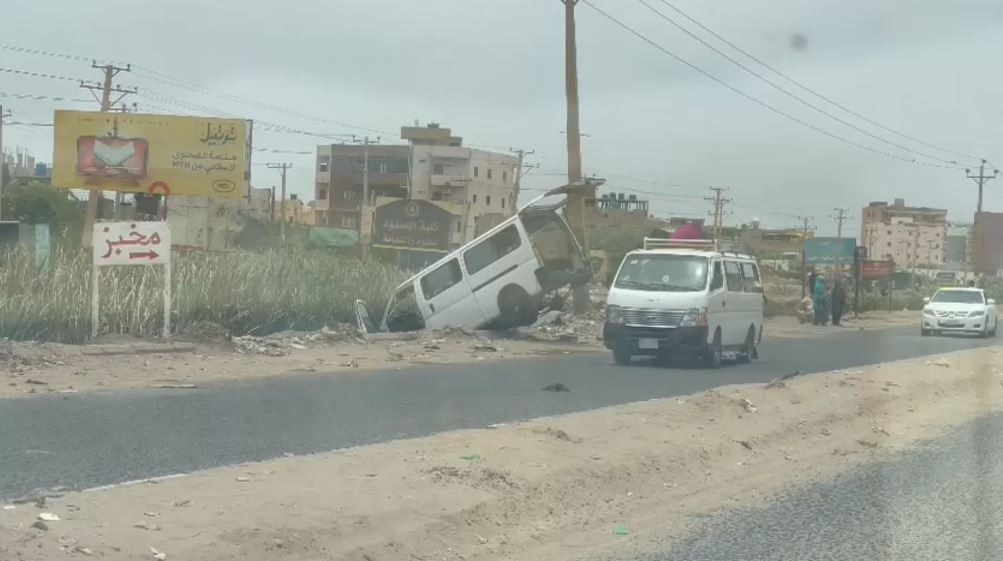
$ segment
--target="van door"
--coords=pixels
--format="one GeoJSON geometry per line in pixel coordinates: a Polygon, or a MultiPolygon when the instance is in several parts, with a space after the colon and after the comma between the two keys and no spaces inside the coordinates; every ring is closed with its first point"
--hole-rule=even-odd
{"type": "Polygon", "coordinates": [[[708,343],[712,340],[714,332],[717,328],[721,328],[722,332],[722,341],[724,341],[724,320],[727,315],[726,301],[727,299],[726,287],[723,268],[721,260],[714,260],[711,266],[710,280],[707,299],[708,343]]]}
{"type": "Polygon", "coordinates": [[[535,277],[537,262],[535,254],[531,246],[523,236],[516,223],[512,223],[464,252],[463,263],[467,273],[467,281],[486,323],[493,321],[499,316],[499,296],[503,288],[513,284],[519,287],[516,291],[523,297],[535,302],[539,285],[535,277]]]}
{"type": "Polygon", "coordinates": [[[724,263],[725,278],[727,291],[723,307],[725,311],[722,323],[723,328],[722,335],[722,346],[738,346],[744,341],[745,331],[743,327],[746,304],[744,295],[742,273],[738,262],[725,258],[724,263]]]}
{"type": "Polygon", "coordinates": [[[468,283],[464,280],[458,258],[453,258],[421,276],[418,283],[421,290],[422,304],[426,318],[426,325],[430,328],[456,327],[473,328],[483,323],[484,317],[476,303],[468,283]]]}
{"type": "Polygon", "coordinates": [[[757,264],[753,262],[741,262],[741,267],[743,275],[743,286],[746,298],[744,320],[747,331],[749,325],[755,326],[756,331],[755,336],[758,337],[762,327],[764,311],[764,306],[763,289],[757,264]]]}

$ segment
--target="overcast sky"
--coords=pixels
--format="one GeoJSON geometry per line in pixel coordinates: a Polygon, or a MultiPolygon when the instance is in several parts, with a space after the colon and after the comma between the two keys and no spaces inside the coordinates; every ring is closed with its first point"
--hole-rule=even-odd
{"type": "MultiPolygon", "coordinates": [[[[296,0],[279,3],[260,0],[149,0],[128,5],[109,1],[35,0],[4,8],[2,44],[131,63],[142,68],[120,76],[119,83],[140,88],[139,110],[240,116],[321,134],[364,134],[371,128],[396,141],[401,124],[439,122],[474,146],[502,150],[512,147],[537,150],[526,186],[540,188],[560,184],[564,169],[563,7],[558,0],[296,0]]],[[[607,178],[609,191],[648,190],[657,215],[705,215],[707,186],[725,186],[734,201],[728,223],[758,218],[767,226],[795,225],[794,215],[814,215],[822,233],[833,232],[832,207],[852,208],[851,230],[859,230],[859,208],[869,201],[906,197],[907,203],[948,208],[950,221],[971,221],[977,190],[962,170],[920,166],[856,148],[776,114],[687,67],[604,18],[583,2],[578,5],[579,63],[585,173],[607,178]]],[[[929,144],[1003,164],[1003,80],[997,60],[1003,49],[1003,3],[998,0],[772,0],[768,2],[671,0],[674,5],[719,34],[806,85],[870,119],[929,144]]],[[[828,133],[891,155],[934,163],[938,161],[897,148],[825,117],[760,81],[678,30],[636,0],[589,0],[670,51],[755,98],[828,133]]],[[[15,99],[8,94],[36,94],[77,100],[90,98],[71,81],[0,73],[0,102],[15,113],[16,122],[50,122],[53,108],[95,109],[96,102],[15,99]]],[[[256,131],[255,146],[310,154],[254,154],[255,163],[291,161],[290,190],[312,200],[313,150],[322,140],[309,135],[256,131]]],[[[940,159],[970,165],[972,160],[907,140],[827,105],[717,42],[658,0],[645,1],[792,92],[878,137],[940,159]]],[[[74,78],[99,79],[87,62],[0,49],[0,68],[35,71],[74,78]]],[[[51,160],[51,129],[17,125],[5,128],[5,146],[23,145],[44,161],[51,160]]],[[[1003,212],[1003,180],[989,183],[985,208],[1003,212]]],[[[277,172],[255,165],[251,184],[263,188],[277,183],[277,172]]]]}

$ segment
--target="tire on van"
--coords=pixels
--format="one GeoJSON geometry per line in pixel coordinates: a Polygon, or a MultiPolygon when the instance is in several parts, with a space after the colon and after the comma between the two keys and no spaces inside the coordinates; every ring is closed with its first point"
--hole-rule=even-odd
{"type": "Polygon", "coordinates": [[[531,296],[521,287],[514,284],[506,285],[499,293],[498,304],[500,315],[496,322],[497,327],[504,329],[531,325],[538,319],[538,306],[531,296]]]}

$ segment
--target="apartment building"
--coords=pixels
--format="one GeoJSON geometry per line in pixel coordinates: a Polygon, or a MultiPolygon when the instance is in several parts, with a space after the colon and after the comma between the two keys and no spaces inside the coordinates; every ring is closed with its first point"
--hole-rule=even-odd
{"type": "Polygon", "coordinates": [[[905,205],[905,200],[897,197],[892,205],[885,202],[872,202],[862,210],[861,240],[860,245],[866,248],[870,259],[892,260],[898,269],[911,269],[923,266],[941,267],[945,261],[945,250],[947,231],[947,210],[924,207],[910,207],[905,205]]]}
{"type": "Polygon", "coordinates": [[[393,145],[327,145],[318,147],[315,207],[316,224],[351,229],[359,229],[363,186],[363,171],[368,149],[369,207],[375,207],[389,199],[409,198],[430,201],[452,213],[451,243],[455,246],[466,242],[515,213],[517,196],[515,172],[519,161],[514,156],[462,146],[462,137],[453,136],[450,129],[431,123],[426,126],[401,127],[401,139],[407,144],[393,145]]]}

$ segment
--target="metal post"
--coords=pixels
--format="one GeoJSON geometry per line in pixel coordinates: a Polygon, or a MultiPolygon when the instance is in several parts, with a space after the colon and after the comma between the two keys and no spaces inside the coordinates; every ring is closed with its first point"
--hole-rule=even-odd
{"type": "Polygon", "coordinates": [[[163,292],[164,320],[163,336],[165,340],[169,340],[171,336],[171,318],[172,280],[172,265],[170,259],[164,266],[164,288],[163,292]]]}
{"type": "Polygon", "coordinates": [[[3,150],[3,119],[12,114],[9,110],[5,113],[2,103],[0,106],[0,220],[2,220],[2,207],[4,186],[4,178],[3,171],[5,167],[5,158],[3,150]]]}
{"type": "Polygon", "coordinates": [[[91,279],[92,284],[91,291],[91,318],[92,322],[91,337],[96,339],[99,329],[99,311],[100,307],[99,284],[100,284],[99,269],[96,260],[92,258],[91,279]]]}

